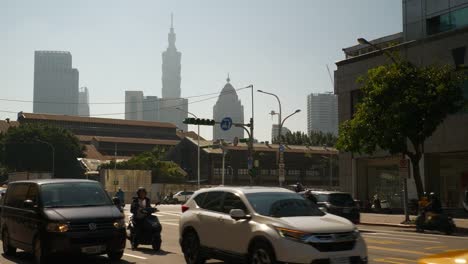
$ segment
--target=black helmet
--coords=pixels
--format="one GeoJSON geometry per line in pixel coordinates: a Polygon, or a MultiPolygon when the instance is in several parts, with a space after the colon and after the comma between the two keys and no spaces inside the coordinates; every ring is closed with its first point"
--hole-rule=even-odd
{"type": "Polygon", "coordinates": [[[432,191],[429,195],[430,200],[431,199],[435,199],[436,198],[436,194],[433,192],[432,191]]]}
{"type": "Polygon", "coordinates": [[[143,187],[139,187],[137,191],[137,195],[138,194],[143,191],[146,193],[147,193],[146,189],[143,187]]]}

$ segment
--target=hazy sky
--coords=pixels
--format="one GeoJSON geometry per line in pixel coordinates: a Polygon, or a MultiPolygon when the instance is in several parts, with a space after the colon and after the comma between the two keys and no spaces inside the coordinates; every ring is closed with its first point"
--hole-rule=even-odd
{"type": "MultiPolygon", "coordinates": [[[[283,117],[299,108],[302,112],[288,120],[285,125],[292,130],[307,131],[306,95],[315,92],[327,92],[333,89],[326,67],[327,63],[332,71],[336,68],[333,63],[344,58],[342,48],[355,45],[358,37],[372,39],[402,31],[402,0],[285,0],[281,1],[263,0],[155,1],[81,0],[77,1],[49,0],[34,1],[12,0],[1,0],[0,8],[0,99],[33,100],[34,50],[63,50],[72,52],[74,66],[80,72],[80,86],[87,86],[90,91],[90,102],[124,102],[124,90],[142,90],[147,95],[161,96],[161,54],[167,47],[167,36],[170,25],[170,13],[174,12],[174,25],[177,36],[176,46],[182,53],[182,93],[184,97],[221,91],[229,71],[233,87],[240,88],[253,83],[254,88],[276,93],[282,99],[283,117]]],[[[255,136],[261,140],[270,140],[272,123],[278,121],[267,113],[278,109],[275,98],[255,92],[254,96],[256,129],[255,136]]],[[[32,103],[5,102],[0,100],[0,117],[16,119],[16,114],[7,112],[32,111],[32,103]]],[[[216,99],[199,103],[189,104],[189,110],[200,117],[212,118],[212,109],[216,99]]],[[[99,115],[109,113],[124,113],[124,103],[113,105],[90,105],[91,115],[99,115]]],[[[238,92],[245,109],[246,123],[251,115],[251,96],[247,89],[238,92]]],[[[211,139],[212,127],[204,127],[201,135],[211,139]]],[[[101,117],[123,118],[122,114],[101,117]]]]}

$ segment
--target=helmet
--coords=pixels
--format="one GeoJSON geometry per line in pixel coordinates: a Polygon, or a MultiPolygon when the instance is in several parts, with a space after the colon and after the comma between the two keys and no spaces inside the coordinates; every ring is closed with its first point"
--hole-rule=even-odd
{"type": "Polygon", "coordinates": [[[435,199],[437,197],[435,193],[433,192],[432,191],[429,195],[430,200],[431,199],[435,199]]]}
{"type": "Polygon", "coordinates": [[[146,189],[143,187],[139,187],[137,191],[137,194],[141,193],[139,192],[143,192],[147,193],[146,189]]]}

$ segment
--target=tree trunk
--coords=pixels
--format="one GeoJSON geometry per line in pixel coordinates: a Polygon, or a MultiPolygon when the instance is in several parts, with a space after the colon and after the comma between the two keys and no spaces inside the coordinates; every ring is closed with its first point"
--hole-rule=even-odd
{"type": "Polygon", "coordinates": [[[419,162],[421,158],[421,155],[416,155],[409,155],[411,160],[413,171],[413,176],[415,181],[418,198],[420,198],[423,196],[424,190],[421,177],[420,170],[419,162]]]}

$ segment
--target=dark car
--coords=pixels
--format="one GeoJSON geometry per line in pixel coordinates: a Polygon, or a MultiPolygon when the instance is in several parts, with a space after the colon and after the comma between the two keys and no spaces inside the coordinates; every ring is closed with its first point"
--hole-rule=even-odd
{"type": "Polygon", "coordinates": [[[311,191],[317,201],[317,205],[321,208],[328,213],[334,214],[346,218],[357,225],[360,221],[360,214],[358,205],[355,202],[350,194],[345,192],[329,191],[311,191]]]}
{"type": "Polygon", "coordinates": [[[3,245],[3,250],[6,255],[14,255],[17,248],[33,253],[37,264],[47,263],[47,258],[52,255],[62,255],[79,254],[96,255],[107,254],[111,260],[118,260],[122,258],[126,241],[124,216],[114,204],[99,182],[87,180],[61,179],[51,179],[47,180],[41,180],[21,181],[10,183],[4,198],[1,216],[2,223],[1,230],[3,245]]]}

